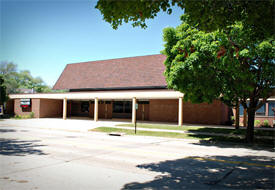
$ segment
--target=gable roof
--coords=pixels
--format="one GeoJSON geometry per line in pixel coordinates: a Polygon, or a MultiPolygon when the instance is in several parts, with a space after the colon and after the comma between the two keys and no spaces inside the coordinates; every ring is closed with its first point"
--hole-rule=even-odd
{"type": "Polygon", "coordinates": [[[153,55],[133,57],[115,59],[95,61],[70,64],[67,65],[59,78],[53,88],[53,89],[57,90],[62,89],[89,90],[112,89],[151,88],[165,88],[167,85],[163,73],[165,69],[164,62],[166,58],[164,55],[159,54],[157,55],[153,55]]]}

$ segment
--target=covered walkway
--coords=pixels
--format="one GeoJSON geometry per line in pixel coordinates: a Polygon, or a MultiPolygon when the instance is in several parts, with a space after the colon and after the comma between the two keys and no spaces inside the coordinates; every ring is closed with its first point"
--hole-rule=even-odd
{"type": "MultiPolygon", "coordinates": [[[[133,90],[129,91],[125,90],[109,91],[74,92],[60,93],[54,93],[32,94],[11,94],[9,97],[12,99],[43,99],[62,100],[63,102],[62,116],[64,120],[67,119],[68,113],[68,101],[88,101],[90,107],[93,103],[93,118],[96,123],[99,118],[99,102],[102,101],[106,102],[109,101],[126,101],[131,102],[131,122],[134,123],[136,122],[137,118],[138,101],[159,100],[178,100],[178,113],[177,117],[179,126],[183,125],[183,94],[177,91],[170,90],[164,89],[154,89],[152,90],[133,90]]],[[[140,107],[142,120],[144,120],[145,116],[145,110],[143,105],[141,109],[140,107]]],[[[108,109],[106,105],[105,112],[108,109]]],[[[169,112],[166,113],[169,115],[169,112]]]]}

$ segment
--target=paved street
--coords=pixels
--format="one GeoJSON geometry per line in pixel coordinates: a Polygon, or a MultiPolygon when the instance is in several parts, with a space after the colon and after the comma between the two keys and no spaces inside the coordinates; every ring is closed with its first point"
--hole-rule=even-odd
{"type": "MultiPolygon", "coordinates": [[[[185,140],[135,136],[126,136],[118,137],[100,133],[76,130],[89,123],[82,121],[66,121],[58,120],[58,125],[69,125],[68,130],[62,129],[53,122],[49,124],[51,120],[33,120],[36,124],[32,124],[32,119],[25,122],[18,122],[14,127],[10,121],[0,121],[0,189],[80,189],[273,189],[275,167],[274,160],[275,154],[273,149],[264,149],[257,147],[243,147],[236,145],[208,144],[193,140],[185,140]],[[36,125],[53,125],[50,127],[36,127],[36,125]]],[[[98,127],[102,123],[97,123],[98,127]]]]}

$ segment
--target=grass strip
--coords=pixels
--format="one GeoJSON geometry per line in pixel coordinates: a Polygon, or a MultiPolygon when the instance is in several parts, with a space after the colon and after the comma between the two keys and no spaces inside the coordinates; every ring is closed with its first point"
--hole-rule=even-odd
{"type": "MultiPolygon", "coordinates": [[[[167,132],[151,131],[147,131],[137,130],[137,134],[134,133],[134,130],[130,129],[126,129],[107,127],[99,127],[94,129],[88,130],[90,131],[103,132],[108,133],[115,132],[124,133],[128,135],[150,136],[159,137],[177,138],[182,139],[192,139],[199,140],[203,142],[220,142],[237,143],[246,144],[244,139],[239,137],[219,136],[204,135],[194,134],[187,134],[172,132],[167,132]]],[[[270,147],[274,147],[274,141],[270,139],[255,139],[253,143],[257,144],[270,147]]]]}
{"type": "MultiPolygon", "coordinates": [[[[151,124],[137,123],[137,127],[144,128],[154,129],[158,129],[175,130],[183,131],[190,130],[194,130],[202,128],[203,128],[205,127],[195,126],[183,126],[181,127],[173,125],[156,124],[151,124]]],[[[115,126],[126,127],[134,127],[134,124],[119,124],[115,126]]]]}
{"type": "MultiPolygon", "coordinates": [[[[220,134],[239,135],[245,135],[246,133],[246,129],[233,129],[219,128],[215,128],[196,126],[180,126],[182,127],[169,125],[151,124],[143,124],[138,123],[137,126],[141,128],[156,129],[175,130],[191,132],[199,132],[216,133],[220,134]]],[[[275,131],[255,130],[254,133],[255,135],[260,136],[275,136],[275,131]]],[[[134,127],[134,125],[132,124],[120,124],[115,126],[126,127],[134,127]]]]}
{"type": "Polygon", "coordinates": [[[135,134],[134,130],[128,129],[124,129],[108,127],[97,127],[99,128],[92,129],[89,131],[103,132],[108,133],[115,132],[124,133],[128,135],[132,135],[147,136],[163,137],[174,138],[179,138],[196,139],[202,139],[207,140],[207,138],[195,137],[189,136],[191,135],[185,134],[172,132],[168,132],[150,131],[145,131],[137,130],[137,134],[135,134]]]}

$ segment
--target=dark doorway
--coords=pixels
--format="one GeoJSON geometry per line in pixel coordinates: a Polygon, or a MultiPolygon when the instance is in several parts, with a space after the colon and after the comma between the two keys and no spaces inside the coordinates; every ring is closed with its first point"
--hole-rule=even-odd
{"type": "Polygon", "coordinates": [[[88,117],[89,115],[89,102],[87,101],[72,101],[71,104],[71,116],[75,116],[88,117]]]}
{"type": "Polygon", "coordinates": [[[115,118],[131,118],[132,112],[132,102],[130,101],[114,101],[113,104],[113,110],[112,117],[115,118]]]}

